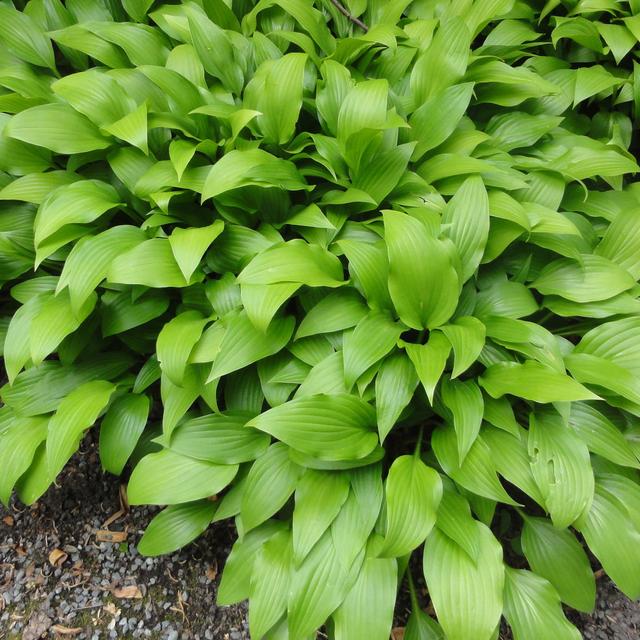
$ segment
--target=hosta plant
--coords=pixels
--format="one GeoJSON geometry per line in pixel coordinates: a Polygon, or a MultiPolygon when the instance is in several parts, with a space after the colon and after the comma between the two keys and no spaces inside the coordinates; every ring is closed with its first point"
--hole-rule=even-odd
{"type": "Polygon", "coordinates": [[[635,184],[634,129],[640,103],[638,0],[365,0],[198,0],[176,3],[148,0],[36,0],[0,1],[0,261],[2,341],[7,380],[0,392],[0,498],[7,504],[13,491],[28,505],[40,498],[73,454],[86,430],[97,424],[101,462],[106,472],[127,474],[129,503],[163,505],[138,544],[143,554],[167,553],[190,542],[213,522],[233,517],[239,534],[224,570],[217,600],[224,605],[248,598],[252,638],[307,640],[319,630],[335,640],[387,640],[398,591],[410,589],[413,606],[404,640],[491,640],[504,617],[518,640],[569,640],[581,637],[564,616],[562,603],[585,612],[594,608],[596,561],[626,595],[640,596],[640,190],[635,184]]]}

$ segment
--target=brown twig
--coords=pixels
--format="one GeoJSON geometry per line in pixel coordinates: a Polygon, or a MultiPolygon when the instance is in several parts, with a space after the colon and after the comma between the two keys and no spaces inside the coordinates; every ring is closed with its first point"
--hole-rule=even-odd
{"type": "Polygon", "coordinates": [[[331,0],[332,3],[338,10],[341,13],[352,22],[356,25],[360,27],[365,33],[368,32],[368,26],[358,18],[354,16],[337,0],[331,0]]]}

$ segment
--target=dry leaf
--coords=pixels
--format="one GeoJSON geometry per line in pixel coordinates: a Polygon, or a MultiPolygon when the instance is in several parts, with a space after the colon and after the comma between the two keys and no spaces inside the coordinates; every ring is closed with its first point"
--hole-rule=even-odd
{"type": "Polygon", "coordinates": [[[69,636],[77,635],[82,632],[82,627],[73,627],[75,628],[66,627],[62,625],[56,624],[50,630],[58,634],[69,636]]]}
{"type": "Polygon", "coordinates": [[[97,530],[95,534],[96,540],[97,542],[120,543],[127,541],[128,533],[124,531],[97,530]]]}
{"type": "Polygon", "coordinates": [[[205,574],[207,579],[211,581],[213,581],[217,578],[218,570],[217,561],[214,560],[213,564],[207,566],[205,574]]]}
{"type": "Polygon", "coordinates": [[[403,627],[396,627],[392,629],[391,634],[391,640],[403,640],[405,632],[405,628],[403,627]]]}
{"type": "Polygon", "coordinates": [[[65,552],[60,549],[56,548],[50,552],[49,557],[49,561],[52,566],[56,567],[60,567],[66,560],[68,556],[65,552]]]}
{"type": "Polygon", "coordinates": [[[140,599],[143,597],[142,593],[140,589],[137,585],[129,585],[121,587],[113,588],[111,591],[114,597],[122,599],[140,599]]]}
{"type": "Polygon", "coordinates": [[[10,527],[13,527],[15,523],[14,517],[10,515],[6,515],[2,520],[4,524],[10,527]]]}
{"type": "Polygon", "coordinates": [[[115,604],[111,602],[108,602],[103,608],[104,611],[113,617],[119,616],[120,610],[116,608],[115,604]]]}

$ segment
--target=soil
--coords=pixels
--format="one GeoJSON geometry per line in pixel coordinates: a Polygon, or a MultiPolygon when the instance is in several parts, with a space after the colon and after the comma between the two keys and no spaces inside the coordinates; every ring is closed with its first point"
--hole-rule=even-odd
{"type": "MultiPolygon", "coordinates": [[[[236,534],[232,523],[218,523],[187,548],[170,555],[157,558],[144,558],[137,553],[136,544],[156,509],[139,507],[123,512],[119,479],[101,471],[94,445],[89,438],[58,480],[35,506],[27,507],[14,503],[9,510],[0,507],[0,640],[35,640],[40,637],[85,640],[149,638],[163,640],[241,640],[249,638],[245,603],[228,607],[216,607],[215,599],[221,571],[236,534]],[[111,531],[115,542],[99,541],[108,535],[105,530],[111,531]]],[[[605,578],[598,580],[598,598],[595,612],[591,615],[567,612],[587,640],[636,640],[640,638],[640,602],[631,602],[605,578]]],[[[409,599],[404,584],[399,595],[395,626],[402,627],[409,613],[409,599]]],[[[418,591],[424,590],[418,571],[414,571],[418,591]]],[[[500,639],[511,640],[510,631],[504,627],[500,639]]],[[[402,637],[397,628],[394,638],[402,637]]]]}

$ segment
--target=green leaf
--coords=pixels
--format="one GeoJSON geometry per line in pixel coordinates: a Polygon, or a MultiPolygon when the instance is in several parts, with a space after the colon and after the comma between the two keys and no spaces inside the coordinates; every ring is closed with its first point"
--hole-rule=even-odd
{"type": "Polygon", "coordinates": [[[222,464],[234,464],[254,460],[266,450],[269,444],[269,436],[244,427],[247,422],[253,416],[253,412],[237,410],[226,410],[220,414],[206,414],[186,421],[179,425],[172,434],[170,442],[170,449],[178,453],[195,459],[222,464]]]}
{"type": "Polygon", "coordinates": [[[0,9],[0,36],[5,46],[13,53],[23,60],[38,66],[51,68],[55,73],[55,63],[54,54],[50,39],[34,20],[28,15],[11,7],[2,5],[0,9]]]}
{"type": "Polygon", "coordinates": [[[587,448],[562,421],[559,415],[550,411],[531,415],[528,442],[529,454],[531,458],[531,467],[535,480],[539,487],[554,525],[559,528],[565,528],[574,522],[589,506],[593,497],[594,485],[593,473],[587,448]]]}
{"type": "Polygon", "coordinates": [[[215,197],[237,188],[246,186],[273,187],[290,190],[302,190],[307,189],[307,185],[293,163],[276,157],[260,149],[232,150],[211,167],[202,188],[202,201],[215,197]]]}
{"type": "Polygon", "coordinates": [[[147,526],[144,533],[137,546],[138,551],[144,556],[157,556],[173,552],[187,545],[205,531],[213,518],[216,508],[216,503],[207,500],[203,500],[168,507],[155,516],[147,526]]]}
{"type": "Polygon", "coordinates": [[[46,446],[47,464],[50,481],[53,481],[77,449],[85,430],[93,424],[108,403],[111,396],[115,390],[115,386],[107,381],[97,380],[80,385],[64,398],[49,422],[46,446]]]}
{"type": "Polygon", "coordinates": [[[343,602],[355,579],[349,575],[349,569],[339,559],[333,539],[330,532],[326,532],[292,578],[288,604],[288,625],[290,638],[304,638],[320,627],[331,613],[343,602]]]}
{"type": "Polygon", "coordinates": [[[473,275],[481,261],[489,232],[489,203],[487,193],[482,179],[478,177],[470,177],[462,185],[448,203],[443,213],[442,220],[446,234],[454,243],[458,251],[462,265],[461,281],[465,282],[473,275]]]}
{"type": "Polygon", "coordinates": [[[52,235],[65,225],[72,224],[85,224],[95,220],[109,210],[120,205],[118,194],[112,186],[99,180],[80,180],[58,188],[45,198],[38,210],[34,223],[34,239],[36,246],[52,235]]]}
{"type": "Polygon", "coordinates": [[[139,148],[143,153],[148,154],[147,103],[143,102],[137,108],[111,124],[102,127],[102,130],[111,135],[127,142],[133,146],[139,148]]]}
{"type": "Polygon", "coordinates": [[[343,284],[342,266],[335,256],[319,246],[308,244],[301,240],[293,240],[286,243],[280,243],[266,249],[253,258],[238,277],[238,283],[245,284],[267,285],[277,283],[296,283],[314,287],[336,287],[343,284]]]}
{"type": "Polygon", "coordinates": [[[293,542],[293,558],[295,565],[299,566],[334,520],[348,496],[349,490],[349,480],[347,475],[341,472],[327,471],[319,471],[308,469],[301,478],[295,491],[295,506],[292,520],[293,542]]]}
{"type": "Polygon", "coordinates": [[[544,295],[556,295],[572,301],[585,303],[604,300],[626,291],[635,285],[635,280],[629,273],[614,263],[602,256],[588,254],[582,256],[582,265],[565,258],[557,260],[547,265],[531,285],[544,295]]]}
{"type": "Polygon", "coordinates": [[[298,328],[295,336],[296,340],[308,336],[344,330],[356,325],[367,313],[367,309],[360,296],[351,289],[342,288],[331,292],[320,300],[304,317],[298,328]]]}
{"type": "Polygon", "coordinates": [[[545,578],[554,586],[563,602],[580,611],[591,612],[595,606],[596,585],[594,575],[587,556],[582,546],[568,529],[560,529],[552,525],[547,519],[526,517],[522,531],[521,542],[523,551],[532,570],[537,574],[545,578]]]}
{"type": "Polygon", "coordinates": [[[406,355],[400,352],[396,352],[385,359],[379,369],[375,383],[376,408],[378,429],[380,441],[383,442],[412,398],[418,383],[418,377],[412,362],[406,355]]]}
{"type": "Polygon", "coordinates": [[[469,106],[473,90],[473,83],[462,83],[451,86],[427,99],[412,115],[409,120],[412,130],[412,135],[418,142],[412,155],[412,161],[418,161],[429,151],[446,141],[454,132],[469,106]]]}
{"type": "Polygon", "coordinates": [[[498,398],[506,394],[510,394],[540,403],[562,402],[584,400],[598,399],[598,397],[572,378],[534,361],[526,360],[524,364],[503,362],[491,365],[479,379],[480,384],[492,398],[498,398]]]}
{"type": "Polygon", "coordinates": [[[387,640],[391,631],[396,594],[397,568],[397,563],[394,559],[367,558],[364,562],[357,579],[341,605],[333,614],[335,640],[346,640],[358,637],[365,637],[374,640],[387,640]]]}
{"type": "Polygon", "coordinates": [[[453,266],[451,249],[446,243],[433,237],[424,224],[406,214],[390,211],[384,212],[385,235],[389,258],[389,291],[398,315],[405,324],[414,329],[435,328],[447,322],[457,307],[460,282],[456,271],[453,266]],[[429,254],[428,262],[420,258],[429,254]]]}
{"type": "Polygon", "coordinates": [[[432,532],[425,545],[424,558],[424,574],[438,619],[448,639],[453,640],[490,640],[499,622],[503,606],[503,588],[505,580],[505,573],[502,557],[502,548],[488,528],[477,521],[475,528],[475,537],[480,550],[477,562],[472,561],[460,547],[436,528],[432,532]]]}
{"type": "Polygon", "coordinates": [[[404,328],[398,323],[394,322],[386,312],[371,311],[359,321],[354,330],[345,335],[343,343],[344,375],[346,387],[350,390],[362,374],[391,351],[397,342],[404,328]]]}
{"type": "Polygon", "coordinates": [[[245,531],[250,531],[261,524],[280,510],[294,492],[302,469],[290,459],[288,447],[280,441],[272,445],[256,461],[249,472],[242,499],[241,514],[242,524],[245,531]]]}
{"type": "Polygon", "coordinates": [[[58,293],[68,286],[71,305],[74,313],[78,313],[81,307],[100,283],[105,277],[109,266],[119,254],[136,246],[146,239],[145,234],[136,227],[127,225],[120,225],[111,228],[95,236],[88,236],[79,240],[71,250],[64,264],[56,289],[58,293]]]}
{"type": "Polygon", "coordinates": [[[270,434],[293,448],[321,459],[338,461],[362,458],[372,452],[376,445],[378,438],[373,430],[375,423],[375,411],[372,406],[355,396],[347,394],[326,395],[325,394],[297,398],[267,411],[249,422],[248,425],[270,434]]]}
{"type": "Polygon", "coordinates": [[[127,394],[115,400],[109,408],[103,420],[100,428],[99,445],[100,459],[104,469],[116,475],[120,475],[127,461],[133,452],[147,423],[150,407],[149,397],[143,395],[127,394]]]}
{"type": "Polygon", "coordinates": [[[302,104],[304,72],[307,56],[302,53],[289,53],[270,64],[256,107],[261,114],[256,119],[267,143],[286,144],[293,136],[302,104]]]}
{"type": "Polygon", "coordinates": [[[182,386],[189,356],[195,344],[199,341],[204,327],[208,321],[199,311],[187,311],[178,315],[163,326],[158,335],[156,346],[157,358],[164,374],[176,385],[182,386]]]}
{"type": "Polygon", "coordinates": [[[50,103],[29,108],[13,116],[5,128],[5,134],[13,138],[63,154],[74,154],[93,151],[107,148],[111,144],[109,140],[101,135],[98,129],[86,118],[71,108],[61,103],[50,103]]]}
{"type": "Polygon", "coordinates": [[[209,377],[209,381],[243,368],[278,352],[288,343],[293,333],[295,322],[294,317],[277,318],[272,321],[266,332],[262,332],[251,323],[245,312],[231,314],[223,320],[226,330],[213,364],[209,377]]]}
{"type": "Polygon", "coordinates": [[[458,454],[459,464],[463,463],[466,456],[479,433],[484,411],[484,403],[480,389],[472,380],[462,382],[450,380],[444,382],[442,386],[442,402],[452,414],[454,427],[458,444],[458,454]]]}
{"type": "Polygon", "coordinates": [[[203,256],[211,244],[220,234],[223,230],[224,224],[221,220],[217,220],[209,226],[201,227],[193,227],[185,229],[176,227],[169,238],[169,242],[175,259],[185,279],[189,281],[197,268],[203,256]]]}
{"type": "Polygon", "coordinates": [[[396,458],[390,468],[386,483],[387,526],[386,535],[379,555],[385,557],[400,557],[411,552],[425,540],[436,520],[436,514],[442,494],[442,482],[437,472],[423,463],[417,456],[404,455],[396,458]]]}
{"type": "Polygon", "coordinates": [[[291,578],[291,533],[287,531],[280,531],[264,543],[257,555],[251,579],[249,621],[250,631],[254,637],[263,637],[278,621],[286,609],[291,578]]]}
{"type": "Polygon", "coordinates": [[[580,440],[585,443],[590,451],[597,454],[618,465],[636,468],[640,468],[640,463],[634,454],[626,439],[620,431],[605,415],[589,404],[582,402],[571,403],[568,423],[580,440]]]}
{"type": "Polygon", "coordinates": [[[143,242],[116,257],[111,264],[107,273],[107,281],[114,283],[143,285],[149,287],[161,288],[170,287],[185,287],[188,283],[185,279],[174,257],[169,241],[163,238],[154,238],[143,242]]]}
{"type": "Polygon", "coordinates": [[[168,450],[163,450],[145,456],[137,463],[129,480],[127,493],[130,504],[152,504],[169,505],[198,500],[216,495],[232,481],[238,470],[238,465],[220,465],[193,459],[168,450]]]}
{"type": "Polygon", "coordinates": [[[485,341],[486,329],[483,323],[474,317],[470,316],[465,316],[456,319],[453,323],[441,326],[440,329],[449,341],[453,349],[454,355],[454,363],[451,375],[452,379],[456,378],[470,367],[477,359],[484,346],[485,341]]]}
{"type": "Polygon", "coordinates": [[[233,604],[249,597],[251,590],[251,579],[258,551],[268,539],[286,528],[286,524],[280,521],[270,520],[259,527],[250,531],[244,536],[235,542],[225,564],[221,581],[218,589],[216,601],[218,605],[224,605],[233,604]]]}
{"type": "Polygon", "coordinates": [[[0,432],[0,448],[2,452],[0,456],[0,501],[8,508],[12,492],[19,479],[29,468],[39,447],[46,437],[48,418],[44,417],[38,417],[24,418],[14,417],[7,429],[0,432]]]}
{"type": "Polygon", "coordinates": [[[507,567],[505,571],[504,614],[513,631],[515,640],[578,640],[582,637],[577,629],[567,621],[563,613],[558,595],[552,586],[544,579],[531,572],[523,570],[517,570],[507,567]]]}
{"type": "Polygon", "coordinates": [[[617,264],[628,271],[635,279],[640,278],[640,211],[634,207],[619,212],[614,220],[608,227],[601,241],[595,249],[595,253],[617,264]]]}
{"type": "Polygon", "coordinates": [[[439,332],[431,332],[428,342],[422,345],[412,344],[404,344],[405,350],[413,364],[420,380],[431,403],[433,404],[435,389],[441,377],[445,367],[447,359],[451,350],[451,344],[443,334],[439,332]]]}
{"type": "Polygon", "coordinates": [[[14,180],[10,182],[0,190],[0,200],[17,200],[40,204],[48,194],[60,187],[70,184],[80,179],[80,176],[71,172],[59,170],[54,170],[43,173],[30,173],[14,180]]]}

